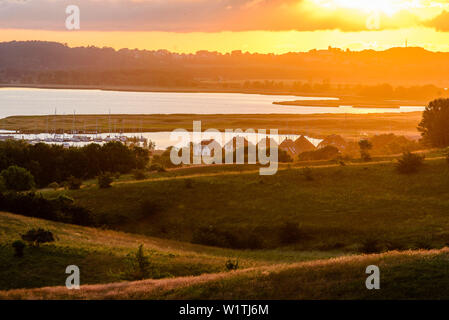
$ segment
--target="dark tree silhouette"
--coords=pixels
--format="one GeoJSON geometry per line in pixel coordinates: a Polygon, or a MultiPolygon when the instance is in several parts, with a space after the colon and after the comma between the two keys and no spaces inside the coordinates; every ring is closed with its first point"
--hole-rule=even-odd
{"type": "Polygon", "coordinates": [[[365,139],[363,139],[359,141],[360,152],[362,160],[365,161],[370,161],[371,159],[369,152],[372,148],[373,147],[371,142],[365,139]]]}
{"type": "Polygon", "coordinates": [[[449,146],[449,99],[437,99],[430,102],[423,113],[422,121],[419,123],[418,129],[421,133],[424,143],[428,144],[434,147],[438,147],[440,148],[449,146]]]}

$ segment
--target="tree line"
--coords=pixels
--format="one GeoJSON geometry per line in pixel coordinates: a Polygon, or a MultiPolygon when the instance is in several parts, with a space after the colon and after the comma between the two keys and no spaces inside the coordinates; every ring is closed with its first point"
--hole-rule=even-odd
{"type": "Polygon", "coordinates": [[[45,187],[54,182],[60,183],[65,181],[71,177],[82,179],[87,179],[95,177],[102,173],[106,172],[119,173],[123,174],[128,173],[135,169],[144,169],[147,165],[149,161],[149,150],[136,146],[128,147],[119,142],[110,142],[104,145],[92,144],[82,147],[76,147],[64,148],[63,146],[40,143],[33,145],[27,143],[23,141],[17,141],[9,140],[0,142],[0,171],[4,170],[12,166],[17,166],[27,169],[33,176],[37,187],[45,187]]]}

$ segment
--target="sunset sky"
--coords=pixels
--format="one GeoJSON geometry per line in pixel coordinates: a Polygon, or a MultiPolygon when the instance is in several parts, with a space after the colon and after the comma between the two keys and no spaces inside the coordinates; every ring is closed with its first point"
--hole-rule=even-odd
{"type": "Polygon", "coordinates": [[[179,52],[193,52],[200,50],[228,52],[234,50],[265,53],[269,52],[280,53],[332,47],[348,48],[352,50],[373,49],[380,50],[396,46],[403,46],[407,38],[409,46],[421,46],[433,51],[449,51],[449,1],[441,0],[68,0],[0,0],[0,41],[21,40],[42,40],[63,42],[73,46],[87,45],[108,46],[116,48],[163,49],[179,52]],[[74,31],[65,30],[65,8],[69,5],[78,5],[81,12],[81,29],[74,31]]]}

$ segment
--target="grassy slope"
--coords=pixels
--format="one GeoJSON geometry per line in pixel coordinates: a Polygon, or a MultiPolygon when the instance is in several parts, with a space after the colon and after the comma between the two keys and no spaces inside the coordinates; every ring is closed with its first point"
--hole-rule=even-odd
{"type": "Polygon", "coordinates": [[[89,284],[114,282],[119,281],[118,273],[124,269],[124,259],[127,253],[135,252],[139,244],[143,244],[154,268],[158,271],[176,276],[197,275],[225,270],[225,261],[230,258],[238,258],[241,266],[245,268],[284,262],[302,261],[336,256],[338,253],[275,251],[264,251],[250,252],[213,248],[142,236],[52,222],[6,213],[0,213],[0,290],[16,288],[26,288],[62,285],[66,279],[65,268],[69,265],[74,264],[80,267],[82,275],[82,283],[89,284]],[[24,258],[14,258],[11,243],[15,240],[20,239],[20,235],[30,229],[40,227],[51,230],[57,238],[56,242],[44,245],[39,248],[26,248],[24,258]]]}
{"type": "MultiPolygon", "coordinates": [[[[281,171],[276,176],[262,177],[255,173],[227,174],[191,177],[193,188],[187,188],[184,180],[177,177],[151,181],[121,183],[108,190],[100,190],[94,187],[65,192],[83,206],[90,208],[98,217],[105,216],[117,223],[116,228],[126,231],[190,242],[194,230],[200,225],[213,226],[219,229],[243,232],[257,227],[268,247],[276,245],[276,227],[287,221],[298,222],[301,226],[305,238],[295,248],[302,250],[326,250],[343,247],[352,252],[365,238],[370,237],[383,241],[393,247],[418,248],[441,247],[449,243],[449,189],[449,168],[444,160],[428,160],[420,173],[413,175],[400,175],[395,172],[393,163],[386,163],[339,167],[313,168],[314,181],[306,181],[299,167],[281,171]],[[142,209],[142,202],[149,199],[158,204],[161,210],[151,214],[142,209]]],[[[53,196],[55,192],[49,192],[47,196],[53,196]]]]}
{"type": "Polygon", "coordinates": [[[37,289],[33,290],[15,290],[7,292],[0,292],[0,299],[102,299],[106,298],[111,299],[445,299],[449,298],[449,279],[447,275],[449,264],[449,250],[446,248],[441,250],[422,251],[391,252],[378,255],[373,255],[345,257],[323,261],[323,260],[287,265],[278,265],[224,273],[182,278],[157,280],[148,280],[136,282],[101,285],[85,286],[78,290],[68,290],[63,287],[37,289]],[[373,264],[379,266],[381,274],[381,289],[369,291],[365,288],[366,267],[373,264]]]}

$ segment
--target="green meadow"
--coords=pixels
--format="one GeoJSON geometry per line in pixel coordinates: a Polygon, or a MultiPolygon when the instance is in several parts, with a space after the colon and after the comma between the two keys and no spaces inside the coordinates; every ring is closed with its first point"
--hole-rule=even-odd
{"type": "Polygon", "coordinates": [[[93,183],[79,190],[44,191],[45,197],[54,197],[62,193],[74,199],[76,203],[91,210],[97,223],[116,230],[180,241],[240,249],[275,249],[285,247],[295,250],[337,250],[347,252],[361,252],[366,245],[375,246],[374,252],[390,249],[440,248],[449,243],[449,173],[449,167],[444,159],[429,159],[418,174],[402,175],[396,172],[394,160],[368,164],[358,163],[344,166],[336,165],[324,165],[310,168],[311,177],[305,177],[303,167],[284,167],[274,176],[261,176],[254,170],[247,171],[189,175],[187,170],[175,176],[168,174],[164,177],[158,176],[143,181],[127,180],[118,181],[110,189],[100,189],[93,183]],[[292,241],[280,240],[287,224],[295,227],[292,241]],[[205,239],[198,234],[210,231],[212,239],[205,239]]]}

